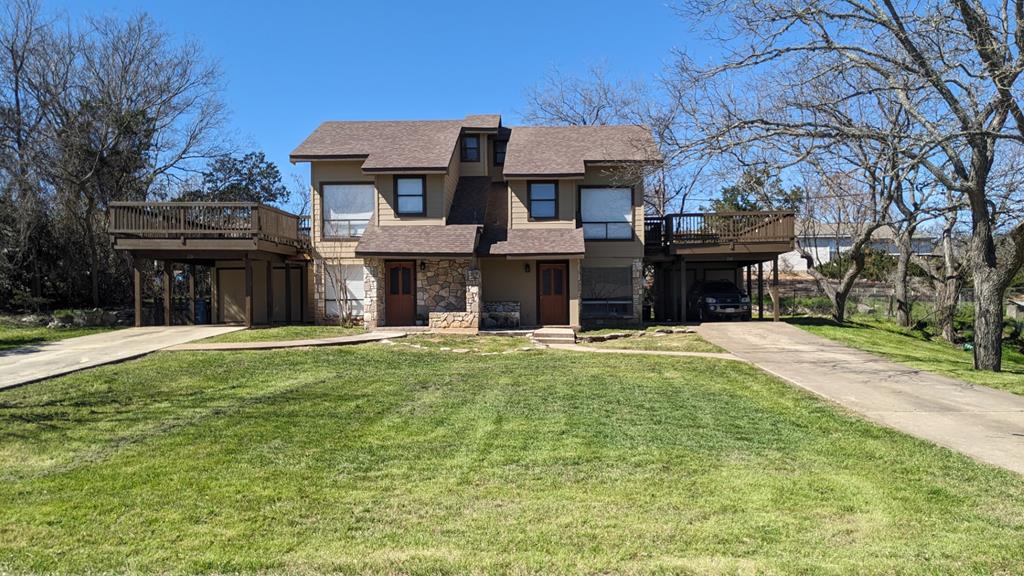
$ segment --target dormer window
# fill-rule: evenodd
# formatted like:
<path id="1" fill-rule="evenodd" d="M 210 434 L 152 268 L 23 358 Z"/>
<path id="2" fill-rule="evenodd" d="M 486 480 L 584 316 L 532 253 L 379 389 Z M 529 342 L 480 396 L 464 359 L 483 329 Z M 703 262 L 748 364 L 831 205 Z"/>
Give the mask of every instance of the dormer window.
<path id="1" fill-rule="evenodd" d="M 425 190 L 426 178 L 422 176 L 395 176 L 395 187 L 396 205 L 395 210 L 398 215 L 413 216 L 421 216 L 425 215 Z"/>
<path id="2" fill-rule="evenodd" d="M 478 135 L 463 135 L 461 145 L 461 161 L 466 162 L 480 162 L 480 140 Z"/>
<path id="3" fill-rule="evenodd" d="M 506 141 L 493 141 L 494 159 L 494 166 L 502 166 L 504 165 L 507 146 L 508 142 Z"/>

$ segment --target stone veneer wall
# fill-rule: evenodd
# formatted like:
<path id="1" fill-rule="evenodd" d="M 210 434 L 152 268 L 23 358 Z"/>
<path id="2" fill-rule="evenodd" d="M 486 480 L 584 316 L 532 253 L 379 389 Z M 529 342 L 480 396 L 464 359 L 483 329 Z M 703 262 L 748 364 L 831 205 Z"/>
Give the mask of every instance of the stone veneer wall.
<path id="1" fill-rule="evenodd" d="M 632 266 L 633 309 L 633 314 L 634 320 L 638 323 L 642 321 L 643 307 L 643 300 L 645 284 L 644 269 L 643 259 L 634 259 Z"/>
<path id="2" fill-rule="evenodd" d="M 481 277 L 479 269 L 472 268 L 469 260 L 447 260 L 429 259 L 416 262 L 417 318 L 426 317 L 428 326 L 433 329 L 457 331 L 476 331 L 480 323 L 480 295 Z M 385 325 L 385 296 L 384 261 L 379 258 L 367 258 L 363 260 L 364 272 L 364 326 L 371 329 Z M 424 269 L 420 270 L 421 261 Z"/>
<path id="3" fill-rule="evenodd" d="M 466 310 L 466 275 L 470 265 L 469 260 L 439 259 L 425 259 L 417 262 L 417 316 L 423 316 L 438 312 L 457 312 Z"/>
<path id="4" fill-rule="evenodd" d="M 476 332 L 480 325 L 480 305 L 481 273 L 479 269 L 470 267 L 466 261 L 462 279 L 462 292 L 463 310 L 440 310 L 428 312 L 429 327 L 438 330 Z M 441 290 L 434 288 L 427 288 L 426 293 L 436 292 L 440 295 Z M 454 275 L 449 272 L 447 277 L 450 283 L 454 279 Z M 443 297 L 434 301 L 445 302 Z M 433 278 L 445 277 L 441 275 Z"/>
<path id="5" fill-rule="evenodd" d="M 364 309 L 363 324 L 368 330 L 385 325 L 384 288 L 384 270 L 383 261 L 378 258 L 367 258 L 363 260 L 364 272 Z"/>

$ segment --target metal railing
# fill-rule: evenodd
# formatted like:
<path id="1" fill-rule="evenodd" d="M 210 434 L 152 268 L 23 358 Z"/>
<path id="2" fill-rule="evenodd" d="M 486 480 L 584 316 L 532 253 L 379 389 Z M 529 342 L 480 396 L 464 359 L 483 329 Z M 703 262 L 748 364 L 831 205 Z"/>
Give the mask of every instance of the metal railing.
<path id="1" fill-rule="evenodd" d="M 108 232 L 113 235 L 146 238 L 212 238 L 231 239 L 254 238 L 299 246 L 302 242 L 299 227 L 299 217 L 276 208 L 256 203 L 240 202 L 111 202 L 108 211 Z"/>
<path id="2" fill-rule="evenodd" d="M 645 221 L 645 238 L 648 246 L 702 246 L 744 243 L 748 244 L 790 242 L 794 236 L 795 221 L 793 212 L 785 211 L 751 211 L 747 212 L 727 212 L 670 214 L 659 220 Z"/>

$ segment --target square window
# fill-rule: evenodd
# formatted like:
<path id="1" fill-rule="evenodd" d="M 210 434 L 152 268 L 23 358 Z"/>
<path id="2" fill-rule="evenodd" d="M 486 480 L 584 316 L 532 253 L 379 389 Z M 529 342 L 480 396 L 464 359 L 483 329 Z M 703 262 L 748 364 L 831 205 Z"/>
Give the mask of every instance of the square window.
<path id="1" fill-rule="evenodd" d="M 528 187 L 529 217 L 536 220 L 554 219 L 557 218 L 557 203 L 558 189 L 557 182 L 529 182 Z"/>
<path id="2" fill-rule="evenodd" d="M 396 177 L 395 182 L 396 204 L 396 213 L 400 215 L 425 215 L 425 184 L 426 178 L 421 176 L 416 177 Z"/>

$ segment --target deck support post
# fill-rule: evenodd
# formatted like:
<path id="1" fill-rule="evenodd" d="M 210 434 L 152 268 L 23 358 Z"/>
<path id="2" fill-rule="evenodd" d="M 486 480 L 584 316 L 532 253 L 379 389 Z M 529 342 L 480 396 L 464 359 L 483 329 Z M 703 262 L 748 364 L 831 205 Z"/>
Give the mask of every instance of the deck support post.
<path id="1" fill-rule="evenodd" d="M 273 325 L 273 311 L 274 305 L 273 282 L 273 263 L 269 259 L 266 263 L 266 297 L 267 319 L 267 325 Z"/>
<path id="2" fill-rule="evenodd" d="M 172 319 L 172 284 L 173 274 L 172 272 L 173 262 L 165 260 L 163 264 L 162 280 L 163 284 L 163 298 L 164 320 L 164 326 L 170 326 L 173 324 Z"/>
<path id="3" fill-rule="evenodd" d="M 687 301 L 686 278 L 686 262 L 685 258 L 680 258 L 680 294 L 679 298 L 680 312 L 679 317 L 683 323 L 688 320 L 687 315 Z"/>
<path id="4" fill-rule="evenodd" d="M 780 298 L 778 293 L 779 277 L 779 260 L 776 254 L 773 264 L 773 273 L 770 290 L 773 304 L 773 321 L 777 322 L 780 321 Z"/>
<path id="5" fill-rule="evenodd" d="M 192 325 L 197 325 L 196 310 L 195 277 L 196 264 L 189 264 L 187 273 L 188 277 L 189 304 L 190 316 L 190 321 Z"/>
<path id="6" fill-rule="evenodd" d="M 244 257 L 244 262 L 245 278 L 244 282 L 245 296 L 245 321 L 246 327 L 251 328 L 253 324 L 253 315 L 254 311 L 253 302 L 253 278 L 252 261 L 247 253 Z"/>
<path id="7" fill-rule="evenodd" d="M 132 258 L 134 302 L 134 327 L 142 327 L 142 272 L 139 260 L 134 255 Z"/>
<path id="8" fill-rule="evenodd" d="M 286 259 L 284 266 L 285 280 L 284 278 L 285 301 L 284 305 L 285 309 L 285 324 L 291 324 L 292 320 L 292 299 L 291 276 L 291 268 L 290 263 Z"/>
<path id="9" fill-rule="evenodd" d="M 759 320 L 764 318 L 763 277 L 763 262 L 758 262 L 757 267 L 757 273 L 758 277 L 757 284 L 758 314 Z"/>
<path id="10" fill-rule="evenodd" d="M 747 297 L 752 299 L 752 268 L 749 264 L 745 267 L 746 283 L 746 287 Z"/>

